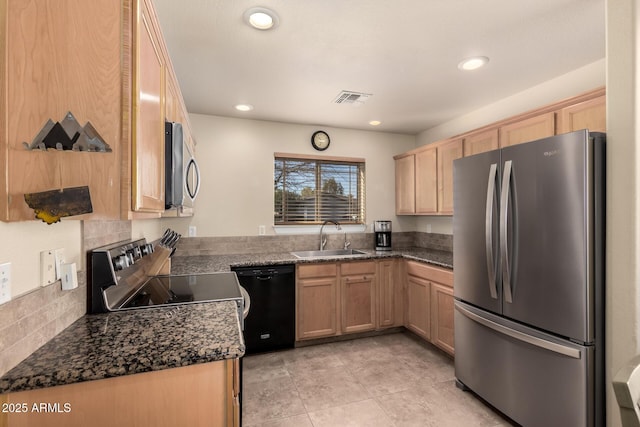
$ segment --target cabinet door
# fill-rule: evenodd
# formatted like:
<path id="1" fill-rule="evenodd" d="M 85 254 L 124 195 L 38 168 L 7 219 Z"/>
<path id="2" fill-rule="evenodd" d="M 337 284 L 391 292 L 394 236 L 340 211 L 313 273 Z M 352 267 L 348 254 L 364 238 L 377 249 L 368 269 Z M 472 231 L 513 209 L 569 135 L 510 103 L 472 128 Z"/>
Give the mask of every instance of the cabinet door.
<path id="1" fill-rule="evenodd" d="M 132 172 L 132 207 L 134 211 L 149 212 L 163 212 L 165 207 L 164 192 L 164 121 L 165 117 L 164 104 L 164 89 L 165 67 L 160 41 L 154 15 L 147 3 L 148 0 L 140 0 L 139 18 L 136 29 L 135 55 L 134 115 Z"/>
<path id="2" fill-rule="evenodd" d="M 542 114 L 531 118 L 503 126 L 499 130 L 500 147 L 504 147 L 532 141 L 555 135 L 555 115 L 552 111 L 551 113 Z"/>
<path id="3" fill-rule="evenodd" d="M 591 131 L 606 132 L 606 96 L 601 96 L 596 98 L 561 109 L 558 114 L 558 133 L 565 133 L 587 128 Z"/>
<path id="4" fill-rule="evenodd" d="M 362 274 L 364 275 L 350 276 L 343 277 L 341 281 L 342 285 L 341 296 L 342 294 L 342 332 L 349 333 L 369 331 L 375 329 L 375 274 Z"/>
<path id="5" fill-rule="evenodd" d="M 436 213 L 438 208 L 437 203 L 438 194 L 437 171 L 437 151 L 434 147 L 433 149 L 426 149 L 415 154 L 416 174 L 415 194 L 416 202 L 416 213 Z"/>
<path id="6" fill-rule="evenodd" d="M 457 139 L 437 147 L 438 193 L 438 213 L 453 214 L 453 161 L 462 157 L 462 139 Z"/>
<path id="7" fill-rule="evenodd" d="M 409 155 L 395 160 L 395 180 L 396 212 L 398 215 L 415 213 L 415 155 Z"/>
<path id="8" fill-rule="evenodd" d="M 493 150 L 499 148 L 498 137 L 498 129 L 496 128 L 466 136 L 463 141 L 463 150 L 464 156 L 469 156 Z"/>
<path id="9" fill-rule="evenodd" d="M 454 305 L 453 290 L 451 287 L 431 282 L 431 342 L 448 353 L 454 355 Z"/>
<path id="10" fill-rule="evenodd" d="M 430 322 L 431 318 L 430 311 L 430 285 L 429 281 L 423 279 L 412 275 L 407 275 L 407 287 L 406 302 L 407 312 L 406 327 L 423 338 L 430 340 L 431 334 L 431 329 Z"/>
<path id="11" fill-rule="evenodd" d="M 337 309 L 336 305 L 338 284 L 336 276 L 329 277 L 302 279 L 298 278 L 297 283 L 297 311 L 296 315 L 297 323 L 297 339 L 299 340 L 332 336 L 337 335 Z"/>
<path id="12" fill-rule="evenodd" d="M 143 426 L 165 427 L 184 426 L 235 426 L 233 415 L 228 410 L 232 393 L 229 388 L 229 368 L 233 363 L 230 359 L 213 362 L 122 376 L 0 395 L 0 403 L 20 403 L 29 402 L 29 407 L 38 402 L 55 403 L 60 406 L 59 411 L 44 412 L 2 413 L 1 426 L 22 427 L 44 426 L 51 427 L 84 427 Z M 64 402 L 72 406 L 70 412 L 62 412 Z"/>
<path id="13" fill-rule="evenodd" d="M 34 211 L 24 202 L 24 194 L 58 189 L 66 187 L 88 186 L 92 201 L 93 214 L 71 219 L 118 219 L 120 211 L 120 177 L 123 116 L 122 108 L 121 39 L 122 3 L 113 0 L 71 1 L 16 0 L 0 2 L 0 136 L 0 162 L 2 169 L 0 176 L 0 221 L 34 220 Z M 23 142 L 31 143 L 49 119 L 53 122 L 62 121 L 69 110 L 83 127 L 89 121 L 113 151 L 105 153 L 87 152 L 25 150 Z"/>
<path id="14" fill-rule="evenodd" d="M 402 287 L 398 277 L 396 265 L 396 260 L 384 260 L 378 261 L 377 266 L 378 300 L 378 322 L 377 324 L 378 328 L 400 326 L 403 324 L 403 308 Z"/>

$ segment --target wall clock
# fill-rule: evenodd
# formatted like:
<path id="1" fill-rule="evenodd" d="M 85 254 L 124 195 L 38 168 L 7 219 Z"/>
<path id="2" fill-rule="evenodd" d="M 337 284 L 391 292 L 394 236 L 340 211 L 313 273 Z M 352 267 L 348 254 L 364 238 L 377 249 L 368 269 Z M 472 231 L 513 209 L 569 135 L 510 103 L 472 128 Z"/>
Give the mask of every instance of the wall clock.
<path id="1" fill-rule="evenodd" d="M 330 143 L 330 137 L 326 132 L 322 131 L 317 131 L 313 133 L 311 139 L 311 143 L 314 149 L 320 151 L 324 151 L 329 147 Z"/>

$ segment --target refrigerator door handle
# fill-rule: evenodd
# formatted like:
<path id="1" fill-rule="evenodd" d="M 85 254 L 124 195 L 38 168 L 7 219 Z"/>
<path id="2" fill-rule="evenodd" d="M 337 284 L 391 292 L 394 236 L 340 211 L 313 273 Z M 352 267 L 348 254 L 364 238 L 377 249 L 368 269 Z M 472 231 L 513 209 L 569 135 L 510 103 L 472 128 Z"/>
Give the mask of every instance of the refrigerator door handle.
<path id="1" fill-rule="evenodd" d="M 455 309 L 468 318 L 473 321 L 504 335 L 506 335 L 518 340 L 543 349 L 576 359 L 581 359 L 581 351 L 576 349 L 552 342 L 533 336 L 524 333 L 507 327 L 478 315 L 455 303 Z"/>
<path id="2" fill-rule="evenodd" d="M 511 185 L 512 161 L 509 160 L 504 163 L 504 168 L 502 185 L 500 203 L 501 210 L 500 217 L 500 244 L 503 281 L 503 289 L 505 297 L 505 301 L 509 303 L 513 302 L 511 286 L 511 266 L 509 257 L 508 236 L 508 226 L 509 194 Z"/>
<path id="3" fill-rule="evenodd" d="M 492 299 L 497 299 L 496 271 L 497 267 L 494 262 L 493 226 L 494 197 L 496 185 L 497 164 L 491 164 L 490 169 L 487 188 L 485 219 L 485 231 L 486 259 L 489 283 L 490 292 Z"/>

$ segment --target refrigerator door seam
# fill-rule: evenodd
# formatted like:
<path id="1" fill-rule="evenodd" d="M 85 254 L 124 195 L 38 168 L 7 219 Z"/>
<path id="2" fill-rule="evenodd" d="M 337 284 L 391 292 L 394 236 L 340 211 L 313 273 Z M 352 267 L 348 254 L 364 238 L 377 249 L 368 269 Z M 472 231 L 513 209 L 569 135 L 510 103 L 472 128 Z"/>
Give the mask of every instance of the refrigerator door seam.
<path id="1" fill-rule="evenodd" d="M 468 318 L 499 333 L 506 335 L 523 342 L 560 354 L 576 359 L 581 359 L 581 352 L 582 351 L 558 344 L 520 332 L 504 326 L 471 312 L 457 304 L 455 304 L 455 309 Z"/>
<path id="2" fill-rule="evenodd" d="M 487 268 L 488 274 L 490 292 L 492 299 L 497 299 L 496 268 L 493 255 L 493 210 L 497 164 L 491 164 L 487 187 L 486 209 L 485 216 L 485 240 Z"/>
<path id="3" fill-rule="evenodd" d="M 512 160 L 505 161 L 504 168 L 500 204 L 501 208 L 500 221 L 500 233 L 501 259 L 503 275 L 503 288 L 505 301 L 509 303 L 513 303 L 511 288 L 511 268 L 508 251 L 508 206 L 509 193 L 512 169 Z"/>

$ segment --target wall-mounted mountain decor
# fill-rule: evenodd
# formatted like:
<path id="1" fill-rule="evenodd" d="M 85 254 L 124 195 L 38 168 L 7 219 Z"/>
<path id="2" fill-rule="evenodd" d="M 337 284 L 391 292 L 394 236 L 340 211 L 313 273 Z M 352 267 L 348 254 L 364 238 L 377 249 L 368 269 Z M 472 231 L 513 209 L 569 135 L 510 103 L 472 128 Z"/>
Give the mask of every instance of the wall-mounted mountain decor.
<path id="1" fill-rule="evenodd" d="M 89 121 L 83 127 L 79 124 L 71 112 L 68 112 L 62 121 L 54 123 L 50 118 L 46 123 L 30 144 L 23 142 L 24 147 L 29 150 L 41 150 L 45 151 L 49 149 L 100 152 L 111 152 L 112 150 Z"/>

